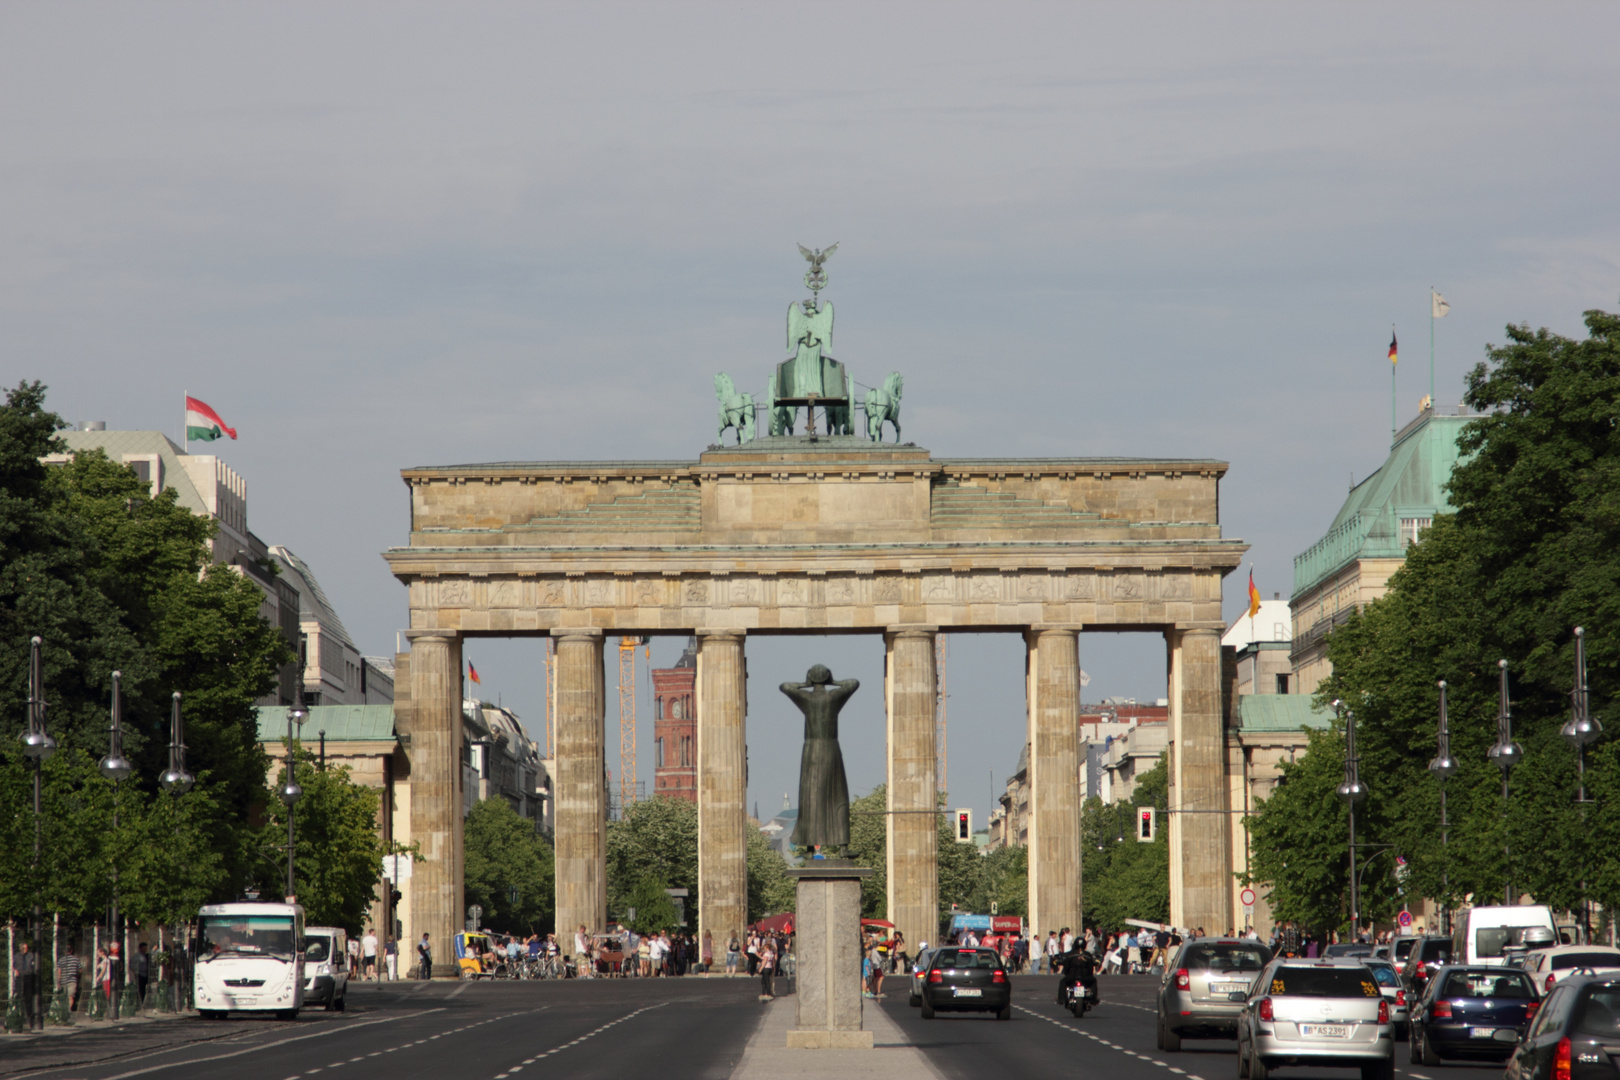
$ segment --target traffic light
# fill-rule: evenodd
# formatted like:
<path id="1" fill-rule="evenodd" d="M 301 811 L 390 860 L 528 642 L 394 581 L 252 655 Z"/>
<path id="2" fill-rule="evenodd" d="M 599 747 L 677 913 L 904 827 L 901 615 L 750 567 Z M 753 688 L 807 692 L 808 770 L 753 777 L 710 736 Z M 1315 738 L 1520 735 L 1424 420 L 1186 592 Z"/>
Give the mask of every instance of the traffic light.
<path id="1" fill-rule="evenodd" d="M 1156 819 L 1156 810 L 1150 806 L 1144 807 L 1138 806 L 1136 810 L 1137 818 L 1137 839 L 1141 842 L 1151 842 L 1155 839 Z"/>
<path id="2" fill-rule="evenodd" d="M 955 840 L 960 843 L 972 843 L 972 810 L 958 808 L 955 812 Z"/>

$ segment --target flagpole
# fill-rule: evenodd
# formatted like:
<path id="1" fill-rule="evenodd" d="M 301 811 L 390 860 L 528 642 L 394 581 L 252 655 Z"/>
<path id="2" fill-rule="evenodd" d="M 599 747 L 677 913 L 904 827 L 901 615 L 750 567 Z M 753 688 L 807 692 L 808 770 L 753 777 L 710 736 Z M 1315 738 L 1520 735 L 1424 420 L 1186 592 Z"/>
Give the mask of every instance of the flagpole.
<path id="1" fill-rule="evenodd" d="M 183 417 L 182 430 L 183 450 L 186 455 L 189 455 L 189 430 L 186 423 L 187 415 L 185 404 L 189 399 L 189 393 L 183 389 Z"/>
<path id="2" fill-rule="evenodd" d="M 1391 400 L 1392 414 L 1392 429 L 1391 441 L 1392 448 L 1398 430 L 1397 421 L 1396 376 L 1396 369 L 1398 365 L 1398 354 L 1396 360 L 1392 362 L 1391 368 L 1392 378 L 1391 384 L 1392 396 Z M 1392 323 L 1392 341 L 1395 341 L 1395 327 Z"/>
<path id="3" fill-rule="evenodd" d="M 1255 625 L 1256 605 L 1253 603 L 1252 594 L 1250 599 L 1251 635 L 1251 643 L 1257 641 Z M 1251 565 L 1250 584 L 1253 585 L 1253 577 L 1254 563 L 1251 559 Z M 1258 687 L 1258 667 L 1256 667 L 1256 671 L 1254 683 Z M 1258 659 L 1256 663 L 1258 666 Z"/>
<path id="4" fill-rule="evenodd" d="M 1435 290 L 1431 284 L 1431 341 L 1430 364 L 1430 409 L 1432 413 L 1435 405 L 1434 395 L 1435 391 L 1435 324 L 1436 320 L 1434 316 L 1435 304 Z"/>

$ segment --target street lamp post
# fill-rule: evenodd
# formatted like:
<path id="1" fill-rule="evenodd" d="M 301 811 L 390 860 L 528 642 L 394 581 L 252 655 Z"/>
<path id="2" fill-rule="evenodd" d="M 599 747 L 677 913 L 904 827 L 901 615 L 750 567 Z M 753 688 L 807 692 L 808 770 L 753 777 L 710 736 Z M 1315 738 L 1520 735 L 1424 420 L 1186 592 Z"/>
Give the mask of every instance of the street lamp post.
<path id="1" fill-rule="evenodd" d="M 1584 751 L 1586 746 L 1598 738 L 1602 731 L 1600 722 L 1590 715 L 1583 628 L 1574 628 L 1575 645 L 1575 679 L 1571 697 L 1572 703 L 1571 718 L 1562 727 L 1560 735 L 1576 749 L 1578 789 L 1577 802 L 1581 811 L 1583 827 L 1581 833 L 1584 844 L 1587 795 L 1584 785 Z M 1586 879 L 1583 873 L 1581 886 L 1582 894 L 1582 931 L 1590 941 L 1590 915 Z"/>
<path id="2" fill-rule="evenodd" d="M 1523 748 L 1513 741 L 1508 682 L 1508 661 L 1502 658 L 1499 662 L 1499 711 L 1497 721 L 1497 741 L 1488 752 L 1489 758 L 1501 769 L 1504 825 L 1504 851 L 1507 881 L 1504 892 L 1504 904 L 1513 904 L 1513 890 L 1511 860 L 1511 845 L 1507 835 L 1510 790 L 1509 781 L 1511 771 L 1523 758 Z"/>
<path id="3" fill-rule="evenodd" d="M 171 726 L 168 767 L 159 777 L 160 785 L 172 796 L 182 795 L 192 788 L 196 779 L 186 768 L 186 750 L 181 709 L 182 694 L 176 690 L 172 695 Z M 179 1012 L 183 1002 L 186 977 L 184 965 L 177 961 L 169 965 L 175 983 L 170 988 L 173 1008 Z M 173 928 L 177 956 L 184 956 L 185 949 L 177 947 L 182 938 L 178 922 Z"/>
<path id="4" fill-rule="evenodd" d="M 285 782 L 280 791 L 280 797 L 287 809 L 288 828 L 285 902 L 294 903 L 295 890 L 294 873 L 295 838 L 295 806 L 303 794 L 295 778 L 294 731 L 295 724 L 301 727 L 309 715 L 303 701 L 302 685 L 300 685 L 297 701 L 288 709 L 287 744 L 285 763 Z"/>
<path id="5" fill-rule="evenodd" d="M 42 766 L 55 752 L 57 745 L 46 729 L 45 716 L 47 705 L 44 699 L 41 654 L 42 638 L 33 635 L 30 642 L 29 694 L 27 701 L 27 725 L 23 738 L 24 755 L 33 762 L 33 807 L 35 830 L 32 869 L 34 892 L 32 938 L 36 969 L 33 988 L 34 998 L 32 1025 L 43 1029 L 44 1013 L 41 963 L 43 943 L 43 918 L 40 899 L 40 865 L 42 854 Z"/>
<path id="6" fill-rule="evenodd" d="M 1457 770 L 1458 764 L 1449 751 L 1449 735 L 1447 705 L 1447 683 L 1441 679 L 1438 683 L 1439 697 L 1439 713 L 1437 735 L 1437 756 L 1429 763 L 1428 770 L 1438 779 L 1440 790 L 1440 823 L 1442 834 L 1442 885 L 1441 908 L 1442 924 L 1449 933 L 1449 884 L 1448 825 L 1445 780 Z"/>
<path id="7" fill-rule="evenodd" d="M 1352 934 L 1359 934 L 1360 918 L 1359 896 L 1360 892 L 1356 868 L 1356 850 L 1355 813 L 1356 805 L 1366 799 L 1367 791 L 1360 781 L 1355 739 L 1355 718 L 1353 710 L 1343 708 L 1343 702 L 1336 699 L 1332 703 L 1335 712 L 1343 717 L 1345 724 L 1346 750 L 1344 780 L 1337 789 L 1337 794 L 1347 805 L 1349 813 L 1349 843 L 1351 891 Z"/>
<path id="8" fill-rule="evenodd" d="M 132 772 L 132 765 L 122 753 L 121 685 L 121 671 L 113 671 L 112 676 L 109 736 L 109 751 L 99 764 L 100 772 L 113 783 L 114 793 L 112 829 L 116 846 L 119 821 L 121 784 Z M 119 924 L 118 859 L 115 855 L 111 862 L 112 901 L 109 922 L 109 934 L 115 941 L 119 940 Z M 110 1019 L 118 1019 L 121 1014 L 123 1003 L 120 997 L 113 997 L 109 1002 Z M 126 940 L 118 963 L 125 965 L 125 987 L 128 987 L 128 958 Z"/>

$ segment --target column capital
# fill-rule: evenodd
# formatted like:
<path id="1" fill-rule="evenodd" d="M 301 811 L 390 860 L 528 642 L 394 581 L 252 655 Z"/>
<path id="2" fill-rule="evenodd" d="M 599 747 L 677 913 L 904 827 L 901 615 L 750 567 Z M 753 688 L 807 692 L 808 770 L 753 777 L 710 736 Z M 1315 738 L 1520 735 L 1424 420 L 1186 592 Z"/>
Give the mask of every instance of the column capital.
<path id="1" fill-rule="evenodd" d="M 1185 634 L 1192 633 L 1203 633 L 1210 632 L 1218 634 L 1223 634 L 1227 626 L 1222 622 L 1205 621 L 1191 621 L 1175 623 L 1172 629 Z"/>
<path id="2" fill-rule="evenodd" d="M 1037 635 L 1050 633 L 1077 634 L 1083 630 L 1082 624 L 1076 623 L 1039 623 L 1028 626 L 1028 632 Z"/>
<path id="3" fill-rule="evenodd" d="M 894 638 L 911 637 L 936 637 L 940 629 L 937 625 L 917 624 L 896 624 L 885 627 L 885 634 Z"/>
<path id="4" fill-rule="evenodd" d="M 412 629 L 404 631 L 406 639 L 414 644 L 419 640 L 432 640 L 439 639 L 451 641 L 462 637 L 459 631 L 444 629 Z"/>
<path id="5" fill-rule="evenodd" d="M 746 636 L 746 630 L 742 628 L 724 627 L 700 628 L 695 630 L 695 635 L 701 639 L 706 638 L 742 638 Z"/>
<path id="6" fill-rule="evenodd" d="M 554 628 L 548 632 L 552 637 L 561 638 L 579 637 L 588 638 L 602 638 L 606 632 L 599 628 L 577 627 L 564 627 L 562 628 Z"/>

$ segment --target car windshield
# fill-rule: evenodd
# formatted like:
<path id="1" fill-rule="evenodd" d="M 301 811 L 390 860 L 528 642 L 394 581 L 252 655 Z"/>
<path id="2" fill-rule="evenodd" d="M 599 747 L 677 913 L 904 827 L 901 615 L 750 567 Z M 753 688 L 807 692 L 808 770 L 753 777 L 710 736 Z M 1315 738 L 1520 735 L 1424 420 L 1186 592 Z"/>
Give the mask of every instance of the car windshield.
<path id="1" fill-rule="evenodd" d="M 1550 965 L 1553 970 L 1563 970 L 1582 967 L 1605 968 L 1620 967 L 1620 953 L 1605 951 L 1591 951 L 1552 955 L 1550 959 Z"/>
<path id="2" fill-rule="evenodd" d="M 1394 946 L 1394 956 L 1399 959 L 1403 960 L 1410 955 L 1414 944 L 1413 938 L 1397 939 Z"/>
<path id="3" fill-rule="evenodd" d="M 1309 967 L 1283 966 L 1274 971 L 1269 992 L 1272 996 L 1289 996 L 1351 998 L 1374 998 L 1382 996 L 1371 973 L 1362 967 L 1320 965 Z"/>
<path id="4" fill-rule="evenodd" d="M 985 949 L 941 949 L 930 966 L 937 968 L 961 970 L 975 968 L 989 969 L 1001 967 L 999 958 L 994 951 Z"/>
<path id="5" fill-rule="evenodd" d="M 1439 997 L 1454 998 L 1532 999 L 1535 995 L 1528 978 L 1520 972 L 1492 972 L 1451 972 Z"/>
<path id="6" fill-rule="evenodd" d="M 1182 965 L 1191 970 L 1206 970 L 1220 973 L 1231 972 L 1256 972 L 1263 968 L 1269 957 L 1266 950 L 1259 946 L 1235 944 L 1195 944 L 1188 948 L 1183 958 Z"/>
<path id="7" fill-rule="evenodd" d="M 203 956 L 231 954 L 258 954 L 291 957 L 295 950 L 293 917 L 289 915 L 222 915 L 201 917 L 199 928 L 199 954 Z"/>
<path id="8" fill-rule="evenodd" d="M 1439 963 L 1449 962 L 1452 954 L 1452 946 L 1449 940 L 1426 942 L 1421 949 L 1417 951 L 1424 962 L 1432 963 L 1441 962 Z"/>
<path id="9" fill-rule="evenodd" d="M 1480 927 L 1476 932 L 1475 944 L 1476 954 L 1481 958 L 1502 956 L 1506 946 L 1517 942 L 1524 931 L 1532 928 L 1525 926 Z"/>
<path id="10" fill-rule="evenodd" d="M 1584 1007 L 1577 1027 L 1582 1033 L 1609 1039 L 1620 1037 L 1620 985 L 1605 985 L 1594 988 Z"/>
<path id="11" fill-rule="evenodd" d="M 321 936 L 308 936 L 305 954 L 306 960 L 310 962 L 323 962 L 327 960 L 330 954 L 331 939 Z"/>
<path id="12" fill-rule="evenodd" d="M 1371 946 L 1363 944 L 1349 943 L 1329 945 L 1326 950 L 1326 955 L 1330 957 L 1348 957 L 1371 956 L 1373 951 Z"/>
<path id="13" fill-rule="evenodd" d="M 1399 977 L 1393 967 L 1386 963 L 1367 965 L 1373 976 L 1380 986 L 1389 987 L 1396 987 L 1400 985 Z"/>

